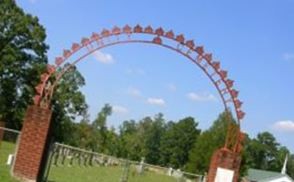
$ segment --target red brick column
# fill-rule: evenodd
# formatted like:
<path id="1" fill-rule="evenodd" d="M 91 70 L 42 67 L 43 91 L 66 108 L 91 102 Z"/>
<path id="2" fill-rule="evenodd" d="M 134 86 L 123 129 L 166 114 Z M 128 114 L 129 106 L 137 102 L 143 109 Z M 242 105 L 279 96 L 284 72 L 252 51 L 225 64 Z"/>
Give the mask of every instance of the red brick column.
<path id="1" fill-rule="evenodd" d="M 1 147 L 1 143 L 4 135 L 4 130 L 2 129 L 0 129 L 0 145 Z M 0 127 L 5 127 L 5 122 L 1 121 L 0 122 Z"/>
<path id="2" fill-rule="evenodd" d="M 26 113 L 24 120 L 23 127 L 21 133 L 19 145 L 14 165 L 13 171 L 13 175 L 18 178 L 28 181 L 37 181 L 40 170 L 42 158 L 44 151 L 51 119 L 51 110 L 49 109 L 42 108 L 38 106 L 29 106 Z"/>
<path id="3" fill-rule="evenodd" d="M 217 173 L 217 169 L 218 167 L 234 171 L 234 173 L 233 182 L 238 182 L 240 165 L 241 163 L 241 158 L 239 154 L 237 153 L 235 153 L 226 149 L 223 148 L 218 150 L 213 154 L 210 164 L 210 167 L 207 179 L 207 182 L 214 182 Z"/>

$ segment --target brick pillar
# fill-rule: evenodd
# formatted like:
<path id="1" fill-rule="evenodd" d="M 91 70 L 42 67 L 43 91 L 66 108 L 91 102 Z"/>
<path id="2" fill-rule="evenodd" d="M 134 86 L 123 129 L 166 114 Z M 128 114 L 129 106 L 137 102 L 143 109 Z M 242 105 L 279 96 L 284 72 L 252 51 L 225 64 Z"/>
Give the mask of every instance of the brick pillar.
<path id="1" fill-rule="evenodd" d="M 1 143 L 3 139 L 4 134 L 4 130 L 2 129 L 0 129 L 0 145 L 1 147 Z M 5 122 L 1 121 L 0 122 L 0 127 L 4 127 L 3 128 L 5 127 Z"/>
<path id="2" fill-rule="evenodd" d="M 238 182 L 240 165 L 241 163 L 241 158 L 239 154 L 223 148 L 218 150 L 216 150 L 211 159 L 209 173 L 208 172 L 207 182 L 215 182 L 215 180 L 217 173 L 217 169 L 220 168 L 226 169 L 234 171 L 234 173 L 233 182 Z M 226 182 L 230 182 L 232 181 L 223 181 Z"/>
<path id="3" fill-rule="evenodd" d="M 42 108 L 38 106 L 29 106 L 25 115 L 19 143 L 18 150 L 17 152 L 13 170 L 13 175 L 17 178 L 27 181 L 38 181 L 39 176 L 41 168 L 41 163 L 44 151 L 51 119 L 51 110 L 49 109 Z"/>

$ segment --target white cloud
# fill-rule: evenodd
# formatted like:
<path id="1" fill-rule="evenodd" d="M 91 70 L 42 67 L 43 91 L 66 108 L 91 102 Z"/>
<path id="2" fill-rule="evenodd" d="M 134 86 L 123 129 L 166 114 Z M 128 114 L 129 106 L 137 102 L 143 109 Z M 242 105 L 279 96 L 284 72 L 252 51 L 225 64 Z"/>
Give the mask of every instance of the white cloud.
<path id="1" fill-rule="evenodd" d="M 168 88 L 169 90 L 174 92 L 175 90 L 176 92 L 177 88 L 175 84 L 171 83 L 169 85 L 168 83 Z"/>
<path id="2" fill-rule="evenodd" d="M 127 108 L 123 107 L 123 106 L 116 105 L 112 107 L 112 111 L 115 113 L 120 114 L 127 114 L 129 112 Z"/>
<path id="3" fill-rule="evenodd" d="M 191 101 L 201 102 L 216 101 L 217 101 L 217 99 L 213 94 L 207 93 L 199 93 L 191 92 L 187 94 L 188 99 L 193 100 Z"/>
<path id="4" fill-rule="evenodd" d="M 140 68 L 134 68 L 136 69 L 130 68 L 129 67 L 126 71 L 127 74 L 132 75 L 145 75 L 146 74 L 144 70 Z"/>
<path id="5" fill-rule="evenodd" d="M 288 120 L 282 120 L 284 121 L 280 121 L 276 122 L 273 126 L 273 129 L 280 131 L 289 132 L 294 132 L 294 121 Z"/>
<path id="6" fill-rule="evenodd" d="M 294 60 L 294 54 L 292 53 L 284 53 L 283 55 L 283 59 L 287 61 L 292 60 Z"/>
<path id="7" fill-rule="evenodd" d="M 164 106 L 165 104 L 165 103 L 164 99 L 160 98 L 148 98 L 147 100 L 147 104 L 148 103 L 152 105 Z"/>
<path id="8" fill-rule="evenodd" d="M 114 59 L 113 59 L 112 55 L 105 53 L 104 53 L 100 51 L 95 51 L 93 54 L 94 58 L 100 62 L 105 64 L 109 64 L 114 63 Z"/>
<path id="9" fill-rule="evenodd" d="M 138 89 L 133 87 L 129 87 L 127 91 L 128 94 L 134 97 L 138 97 L 142 96 L 141 91 Z"/>

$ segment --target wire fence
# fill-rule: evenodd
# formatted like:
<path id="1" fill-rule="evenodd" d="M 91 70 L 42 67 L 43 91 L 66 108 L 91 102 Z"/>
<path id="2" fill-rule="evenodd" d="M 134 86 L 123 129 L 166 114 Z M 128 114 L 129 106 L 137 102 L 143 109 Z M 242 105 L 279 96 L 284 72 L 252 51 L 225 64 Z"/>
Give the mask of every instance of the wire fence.
<path id="1" fill-rule="evenodd" d="M 203 176 L 201 175 L 190 173 L 159 166 L 148 164 L 142 160 L 141 162 L 128 160 L 86 150 L 59 143 L 56 143 L 51 146 L 49 159 L 45 176 L 45 181 L 77 181 L 90 182 L 94 181 L 117 182 L 150 182 L 156 181 L 167 182 L 202 182 Z"/>
<path id="2" fill-rule="evenodd" d="M 0 127 L 0 181 L 7 181 L 8 178 L 9 180 L 12 173 L 12 170 L 14 162 L 15 154 L 17 150 L 18 142 L 20 136 L 20 132 L 16 130 L 11 129 L 2 127 Z"/>

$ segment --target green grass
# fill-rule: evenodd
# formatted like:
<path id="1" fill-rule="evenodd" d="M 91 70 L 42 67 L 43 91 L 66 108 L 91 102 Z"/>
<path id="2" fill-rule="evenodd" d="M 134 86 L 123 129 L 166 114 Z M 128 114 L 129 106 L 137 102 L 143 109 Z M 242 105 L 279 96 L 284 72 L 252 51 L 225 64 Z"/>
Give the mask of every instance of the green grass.
<path id="1" fill-rule="evenodd" d="M 49 175 L 48 181 L 51 182 L 120 182 L 120 179 L 123 173 L 123 167 L 119 166 L 115 167 L 81 167 L 76 165 L 71 167 L 66 166 L 56 166 L 52 165 Z M 8 155 L 14 153 L 15 148 L 15 144 L 2 141 L 0 147 L 0 182 L 18 182 L 10 176 L 10 167 L 6 165 L 6 160 L 7 162 Z M 143 175 L 138 175 L 134 168 L 131 168 L 129 172 L 129 182 L 177 182 L 174 178 L 167 176 L 146 171 Z"/>
<path id="2" fill-rule="evenodd" d="M 0 182 L 18 182 L 10 176 L 10 166 L 7 166 L 6 163 L 9 153 L 10 154 L 14 153 L 15 148 L 15 144 L 14 143 L 10 143 L 2 141 L 0 145 Z"/>
<path id="3" fill-rule="evenodd" d="M 56 167 L 58 166 L 52 166 L 50 172 L 49 178 L 48 178 L 50 182 L 119 182 L 122 175 L 123 171 L 122 167 L 82 167 L 76 166 L 70 167 L 66 166 L 62 167 L 63 166 Z M 174 178 L 168 176 L 157 174 L 153 172 L 146 172 L 142 175 L 137 174 L 136 169 L 131 169 L 129 173 L 129 182 L 177 182 Z"/>

